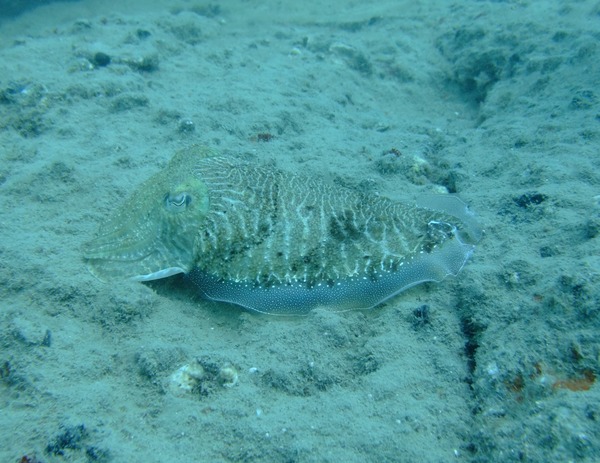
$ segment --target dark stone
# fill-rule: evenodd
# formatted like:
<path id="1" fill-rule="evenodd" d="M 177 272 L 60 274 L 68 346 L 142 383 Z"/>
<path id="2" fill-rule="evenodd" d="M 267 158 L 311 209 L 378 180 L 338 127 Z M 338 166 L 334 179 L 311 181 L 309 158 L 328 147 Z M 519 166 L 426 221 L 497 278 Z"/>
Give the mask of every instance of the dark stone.
<path id="1" fill-rule="evenodd" d="M 107 54 L 102 52 L 98 52 L 96 53 L 95 53 L 92 60 L 92 65 L 93 63 L 95 67 L 103 67 L 108 66 L 111 62 L 111 57 Z"/>

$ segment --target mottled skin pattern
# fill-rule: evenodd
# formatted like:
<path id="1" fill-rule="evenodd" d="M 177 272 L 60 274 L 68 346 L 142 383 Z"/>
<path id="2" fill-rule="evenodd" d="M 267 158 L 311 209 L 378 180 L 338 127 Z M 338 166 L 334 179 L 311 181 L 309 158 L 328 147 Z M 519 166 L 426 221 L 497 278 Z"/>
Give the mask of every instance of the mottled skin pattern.
<path id="1" fill-rule="evenodd" d="M 202 147 L 192 147 L 177 154 L 165 169 L 142 184 L 101 228 L 97 237 L 85 246 L 84 254 L 92 272 L 100 278 L 128 277 L 140 280 L 149 280 L 196 269 L 226 282 L 239 282 L 261 288 L 274 288 L 287 285 L 300 285 L 309 290 L 316 285 L 332 285 L 349 278 L 367 278 L 375 280 L 382 274 L 392 273 L 409 264 L 415 256 L 434 253 L 447 242 L 458 239 L 459 230 L 466 227 L 457 217 L 437 210 L 399 203 L 329 184 L 321 180 L 294 174 L 220 155 Z M 456 271 L 462 267 L 472 249 L 465 247 L 464 258 Z"/>

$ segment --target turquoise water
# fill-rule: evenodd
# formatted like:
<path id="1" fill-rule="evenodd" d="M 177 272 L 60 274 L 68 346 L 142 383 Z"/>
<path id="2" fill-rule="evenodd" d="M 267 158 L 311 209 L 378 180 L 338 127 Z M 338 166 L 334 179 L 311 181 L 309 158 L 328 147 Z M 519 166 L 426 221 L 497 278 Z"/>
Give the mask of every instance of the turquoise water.
<path id="1" fill-rule="evenodd" d="M 99 1 L 56 2 L 23 11 L 13 2 L 0 2 L 0 231 L 0 461 L 168 461 L 174 460 L 296 462 L 599 461 L 598 296 L 600 208 L 598 24 L 600 11 L 594 2 L 380 2 L 376 4 L 303 2 L 131 2 L 112 3 Z M 208 301 L 180 274 L 157 282 L 99 281 L 87 271 L 81 248 L 144 180 L 163 169 L 175 151 L 199 143 L 244 160 L 295 172 L 365 194 L 406 202 L 451 193 L 468 203 L 483 231 L 471 259 L 456 278 L 416 286 L 372 309 L 334 312 L 317 308 L 305 317 L 267 317 L 232 305 Z"/>

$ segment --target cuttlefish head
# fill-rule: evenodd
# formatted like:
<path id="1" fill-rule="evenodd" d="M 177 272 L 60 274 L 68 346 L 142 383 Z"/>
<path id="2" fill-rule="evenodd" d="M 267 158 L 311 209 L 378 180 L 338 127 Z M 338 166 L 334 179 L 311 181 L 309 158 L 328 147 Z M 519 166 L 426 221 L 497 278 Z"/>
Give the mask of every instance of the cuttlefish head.
<path id="1" fill-rule="evenodd" d="M 194 265 L 197 249 L 197 238 L 201 230 L 209 205 L 208 193 L 205 185 L 194 173 L 193 164 L 194 160 L 190 153 L 183 152 L 175 156 L 167 168 L 144 183 L 125 201 L 116 207 L 115 213 L 101 226 L 96 237 L 83 246 L 84 257 L 92 274 L 103 280 L 115 278 L 128 278 L 139 281 L 148 281 L 190 271 Z"/>

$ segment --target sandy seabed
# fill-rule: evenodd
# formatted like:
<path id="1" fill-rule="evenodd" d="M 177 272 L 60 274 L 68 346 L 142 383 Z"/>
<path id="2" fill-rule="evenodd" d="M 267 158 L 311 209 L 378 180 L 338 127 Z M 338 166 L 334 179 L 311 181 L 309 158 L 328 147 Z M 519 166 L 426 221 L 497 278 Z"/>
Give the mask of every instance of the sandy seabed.
<path id="1" fill-rule="evenodd" d="M 600 3 L 593 1 L 427 1 L 339 2 L 323 7 L 320 2 L 178 1 L 87 1 L 43 6 L 0 21 L 0 458 L 2 462 L 220 461 L 225 462 L 598 462 L 600 456 L 600 229 Z M 80 246 L 141 182 L 164 167 L 175 151 L 195 143 L 401 201 L 411 201 L 425 193 L 454 192 L 471 205 L 485 231 L 473 258 L 458 277 L 414 288 L 372 310 L 338 313 L 320 309 L 303 318 L 269 317 L 201 299 L 177 278 L 150 286 L 128 281 L 107 285 L 86 272 Z"/>

